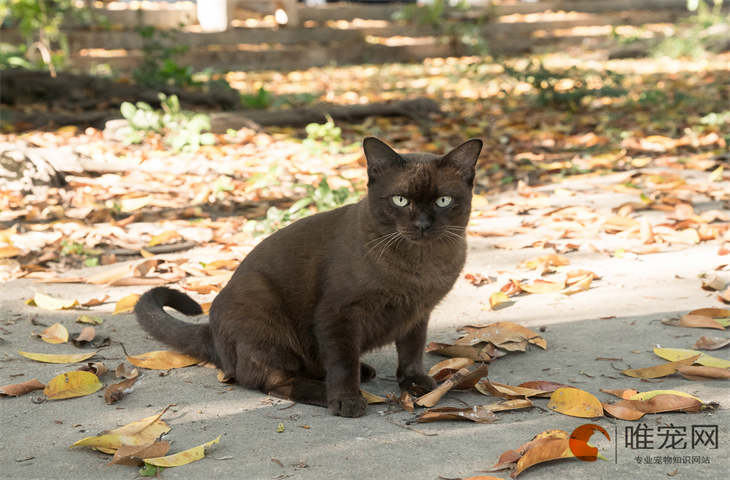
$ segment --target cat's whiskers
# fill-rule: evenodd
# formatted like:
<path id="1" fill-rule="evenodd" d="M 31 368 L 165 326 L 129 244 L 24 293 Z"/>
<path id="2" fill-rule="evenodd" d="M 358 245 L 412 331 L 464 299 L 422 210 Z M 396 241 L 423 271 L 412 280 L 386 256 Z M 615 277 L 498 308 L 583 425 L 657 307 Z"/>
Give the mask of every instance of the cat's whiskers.
<path id="1" fill-rule="evenodd" d="M 372 244 L 368 249 L 366 253 L 366 256 L 377 250 L 381 246 L 386 244 L 395 237 L 399 236 L 399 232 L 395 231 L 380 236 L 370 241 L 366 242 L 365 246 Z"/>
<path id="2" fill-rule="evenodd" d="M 383 246 L 380 250 L 379 254 L 376 258 L 377 261 L 382 257 L 386 250 L 391 246 L 397 247 L 397 246 L 401 239 L 406 239 L 399 231 L 396 231 L 394 236 L 389 239 Z"/>

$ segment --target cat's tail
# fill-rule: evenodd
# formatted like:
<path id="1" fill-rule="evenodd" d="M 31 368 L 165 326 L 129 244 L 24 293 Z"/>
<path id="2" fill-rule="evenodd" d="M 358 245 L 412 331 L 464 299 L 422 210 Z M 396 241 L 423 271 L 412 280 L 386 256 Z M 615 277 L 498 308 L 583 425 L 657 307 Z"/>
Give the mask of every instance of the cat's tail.
<path id="1" fill-rule="evenodd" d="M 134 310 L 137 319 L 142 328 L 156 339 L 168 345 L 181 352 L 205 361 L 215 362 L 215 356 L 210 328 L 210 324 L 192 324 L 177 319 L 163 310 L 163 306 L 169 306 L 186 315 L 198 315 L 202 313 L 202 309 L 198 303 L 185 293 L 165 287 L 156 287 L 143 294 L 138 301 Z"/>

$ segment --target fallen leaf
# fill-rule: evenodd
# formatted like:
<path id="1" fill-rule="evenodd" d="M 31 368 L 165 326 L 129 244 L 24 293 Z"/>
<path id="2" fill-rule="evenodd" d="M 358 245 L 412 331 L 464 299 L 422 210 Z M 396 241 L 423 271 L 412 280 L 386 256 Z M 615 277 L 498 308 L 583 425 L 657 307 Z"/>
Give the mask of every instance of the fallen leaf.
<path id="1" fill-rule="evenodd" d="M 554 282 L 540 279 L 536 279 L 530 284 L 519 284 L 521 290 L 529 293 L 536 294 L 555 293 L 559 292 L 565 288 L 565 282 Z"/>
<path id="2" fill-rule="evenodd" d="M 60 299 L 60 298 L 53 297 L 40 293 L 36 292 L 33 298 L 27 302 L 29 305 L 33 305 L 46 310 L 60 310 L 73 308 L 79 304 L 77 300 Z"/>
<path id="3" fill-rule="evenodd" d="M 421 406 L 428 407 L 432 407 L 439 402 L 440 399 L 450 390 L 459 383 L 470 373 L 468 369 L 462 368 L 453 374 L 442 383 L 430 392 L 417 398 L 415 404 Z"/>
<path id="4" fill-rule="evenodd" d="M 103 319 L 99 317 L 87 315 L 83 314 L 85 315 L 80 315 L 76 320 L 77 323 L 81 323 L 95 325 L 99 325 L 103 323 Z"/>
<path id="5" fill-rule="evenodd" d="M 684 366 L 678 368 L 678 372 L 684 377 L 690 380 L 719 379 L 730 379 L 730 369 L 704 366 Z"/>
<path id="6" fill-rule="evenodd" d="M 528 259 L 521 262 L 518 266 L 518 268 L 530 270 L 536 270 L 541 274 L 551 271 L 553 271 L 559 266 L 568 265 L 570 262 L 568 258 L 562 255 L 556 254 L 549 254 Z"/>
<path id="7" fill-rule="evenodd" d="M 491 423 L 497 421 L 498 417 L 490 410 L 482 406 L 472 406 L 474 407 L 463 408 L 447 407 L 430 409 L 417 416 L 416 421 L 420 423 L 424 423 L 448 420 L 467 420 L 479 423 Z"/>
<path id="8" fill-rule="evenodd" d="M 498 306 L 510 301 L 509 296 L 505 293 L 501 291 L 497 291 L 492 293 L 489 298 L 489 303 L 491 310 L 495 310 Z"/>
<path id="9" fill-rule="evenodd" d="M 85 365 L 79 368 L 78 370 L 83 371 L 87 371 L 92 373 L 99 377 L 106 373 L 108 370 L 106 366 L 105 366 L 103 362 L 90 362 Z"/>
<path id="10" fill-rule="evenodd" d="M 71 340 L 77 346 L 81 346 L 92 341 L 96 335 L 95 328 L 91 326 L 87 326 L 89 327 L 84 327 L 78 335 Z"/>
<path id="11" fill-rule="evenodd" d="M 723 302 L 726 303 L 730 303 L 730 287 L 726 289 L 718 295 L 718 299 Z"/>
<path id="12" fill-rule="evenodd" d="M 368 404 L 379 404 L 384 403 L 388 400 L 386 398 L 366 391 L 361 389 L 360 392 L 362 395 L 366 400 Z"/>
<path id="13" fill-rule="evenodd" d="M 402 391 L 399 399 L 399 403 L 403 409 L 409 412 L 414 412 L 415 408 L 414 399 L 407 391 Z"/>
<path id="14" fill-rule="evenodd" d="M 660 320 L 663 324 L 671 326 L 676 326 L 692 328 L 710 328 L 724 330 L 725 328 L 716 320 L 708 316 L 686 314 L 678 319 L 674 318 Z"/>
<path id="15" fill-rule="evenodd" d="M 526 341 L 536 345 L 543 349 L 547 349 L 547 342 L 537 333 L 521 325 L 511 322 L 497 322 L 487 325 L 469 325 L 461 328 L 468 333 L 454 343 L 458 345 L 472 345 L 482 342 L 492 343 L 495 347 L 510 350 L 511 346 L 516 346 L 518 347 Z"/>
<path id="16" fill-rule="evenodd" d="M 437 379 L 436 377 L 441 372 L 447 370 L 449 375 L 460 369 L 475 364 L 473 359 L 462 357 L 454 357 L 442 361 L 429 368 L 428 375 L 435 378 L 437 382 L 443 380 L 443 378 Z"/>
<path id="17" fill-rule="evenodd" d="M 511 399 L 516 399 L 525 398 L 533 396 L 543 396 L 550 392 L 542 390 L 519 386 L 512 386 L 486 380 L 483 380 L 474 387 L 482 394 Z"/>
<path id="18" fill-rule="evenodd" d="M 470 273 L 466 273 L 463 277 L 473 285 L 477 287 L 484 286 L 482 285 L 493 283 L 496 279 L 496 278 L 483 275 L 478 273 L 474 274 Z"/>
<path id="19" fill-rule="evenodd" d="M 606 393 L 610 394 L 622 399 L 631 399 L 639 392 L 633 389 L 613 389 L 615 390 L 607 389 L 602 389 L 601 387 L 600 391 Z"/>
<path id="20" fill-rule="evenodd" d="M 73 371 L 58 375 L 49 381 L 44 390 L 46 397 L 51 400 L 57 400 L 78 397 L 88 395 L 94 393 L 103 387 L 97 376 L 92 373 L 84 371 Z"/>
<path id="21" fill-rule="evenodd" d="M 169 451 L 170 443 L 166 441 L 157 441 L 149 445 L 139 446 L 122 446 L 118 448 L 109 464 L 117 464 L 133 466 L 139 466 L 144 465 L 143 458 L 156 457 L 164 456 Z"/>
<path id="22" fill-rule="evenodd" d="M 59 323 L 55 323 L 43 331 L 40 335 L 41 338 L 44 342 L 52 344 L 59 344 L 68 342 L 69 335 L 68 331 L 64 326 Z"/>
<path id="23" fill-rule="evenodd" d="M 694 346 L 695 349 L 702 350 L 715 350 L 723 348 L 730 345 L 730 339 L 726 339 L 722 337 L 713 337 L 701 336 L 697 341 Z"/>
<path id="24" fill-rule="evenodd" d="M 656 355 L 667 360 L 674 361 L 682 360 L 697 355 L 701 356 L 694 362 L 700 365 L 707 366 L 712 366 L 720 368 L 730 368 L 730 361 L 711 356 L 694 350 L 671 348 L 662 348 L 656 347 L 653 350 Z"/>
<path id="25" fill-rule="evenodd" d="M 139 376 L 139 371 L 135 368 L 131 367 L 127 364 L 123 362 L 118 364 L 115 370 L 115 374 L 116 378 L 133 378 Z"/>
<path id="26" fill-rule="evenodd" d="M 730 317 L 730 309 L 727 309 L 710 307 L 708 308 L 702 308 L 693 310 L 688 313 L 688 315 L 697 315 L 704 316 L 712 318 L 719 318 Z"/>
<path id="27" fill-rule="evenodd" d="M 0 396 L 11 396 L 15 397 L 20 396 L 35 390 L 44 389 L 45 385 L 35 378 L 22 383 L 0 386 Z"/>
<path id="28" fill-rule="evenodd" d="M 89 307 L 96 306 L 100 305 L 106 302 L 106 301 L 109 297 L 109 295 L 105 295 L 103 298 L 99 299 L 93 298 L 85 302 L 82 302 L 81 305 L 85 307 Z"/>
<path id="29" fill-rule="evenodd" d="M 167 467 L 165 468 L 181 466 L 204 458 L 206 449 L 210 448 L 212 445 L 216 444 L 220 441 L 221 435 L 216 438 L 204 444 L 194 447 L 172 455 L 159 457 L 148 458 L 142 459 L 145 463 L 160 467 Z"/>
<path id="30" fill-rule="evenodd" d="M 555 390 L 551 396 L 547 407 L 555 411 L 566 415 L 584 418 L 591 418 L 598 417 L 603 415 L 603 410 L 600 402 L 594 395 L 579 389 L 571 387 L 565 387 Z"/>
<path id="31" fill-rule="evenodd" d="M 682 396 L 694 399 L 701 402 L 699 398 L 688 393 L 676 390 L 652 390 L 645 392 L 637 392 L 630 396 L 627 400 L 636 400 L 645 401 L 655 397 L 659 395 L 671 395 Z"/>
<path id="32" fill-rule="evenodd" d="M 173 351 L 151 351 L 139 355 L 127 357 L 127 361 L 133 365 L 142 368 L 161 370 L 166 370 L 174 368 L 181 368 L 200 363 L 200 360 L 188 355 Z"/>
<path id="33" fill-rule="evenodd" d="M 488 364 L 482 364 L 475 369 L 471 371 L 458 382 L 453 388 L 460 390 L 469 390 L 475 387 L 480 380 L 488 375 Z"/>
<path id="34" fill-rule="evenodd" d="M 17 256 L 21 254 L 22 252 L 19 248 L 12 246 L 2 246 L 4 247 L 0 247 L 0 259 L 9 258 Z"/>
<path id="35" fill-rule="evenodd" d="M 93 352 L 81 354 L 49 354 L 33 353 L 21 351 L 17 352 L 22 356 L 35 361 L 47 363 L 55 363 L 59 364 L 68 363 L 75 363 L 84 361 L 94 356 L 98 352 Z"/>
<path id="36" fill-rule="evenodd" d="M 531 448 L 542 440 L 549 438 L 560 438 L 568 440 L 570 436 L 568 432 L 561 430 L 548 430 L 540 433 L 531 440 L 525 443 L 516 449 L 508 450 L 501 454 L 496 464 L 484 471 L 490 472 L 514 468 L 518 460 Z"/>
<path id="37" fill-rule="evenodd" d="M 569 445 L 569 439 L 559 438 L 545 438 L 536 441 L 517 462 L 515 470 L 509 475 L 515 479 L 520 473 L 534 465 L 545 462 L 565 458 L 575 457 Z"/>
<path id="38" fill-rule="evenodd" d="M 115 308 L 113 314 L 131 313 L 140 297 L 140 295 L 136 294 L 132 294 L 122 298 L 116 303 Z"/>
<path id="39" fill-rule="evenodd" d="M 622 374 L 633 377 L 646 379 L 662 377 L 676 373 L 678 368 L 685 365 L 690 365 L 699 359 L 700 354 L 680 360 L 649 367 L 637 369 L 628 369 L 621 372 Z"/>
<path id="40" fill-rule="evenodd" d="M 702 284 L 701 288 L 712 291 L 719 291 L 724 289 L 727 283 L 717 275 L 708 275 L 702 280 Z"/>
<path id="41" fill-rule="evenodd" d="M 590 290 L 590 286 L 594 278 L 593 274 L 587 274 L 577 279 L 569 286 L 560 292 L 565 295 L 570 295 L 584 291 Z"/>
<path id="42" fill-rule="evenodd" d="M 134 386 L 141 376 L 138 375 L 108 386 L 104 389 L 104 398 L 106 403 L 110 405 L 115 403 L 123 398 L 134 390 Z"/>
<path id="43" fill-rule="evenodd" d="M 559 388 L 566 387 L 570 387 L 570 385 L 563 384 L 549 381 L 533 381 L 523 382 L 517 386 L 542 391 L 546 393 L 551 393 Z M 538 394 L 537 396 L 543 396 Z"/>
<path id="44" fill-rule="evenodd" d="M 647 400 L 620 400 L 613 404 L 603 403 L 604 411 L 617 419 L 633 421 L 639 419 L 647 413 L 653 413 L 672 412 L 676 411 L 683 412 L 697 412 L 702 409 L 703 403 L 695 398 L 684 396 L 668 394 L 659 394 Z"/>
<path id="45" fill-rule="evenodd" d="M 170 406 L 168 406 L 159 413 L 133 422 L 113 430 L 94 436 L 84 438 L 74 443 L 71 447 L 84 446 L 90 447 L 108 454 L 112 454 L 119 448 L 123 446 L 141 446 L 148 445 L 154 442 L 162 435 L 170 431 L 170 427 L 161 418 Z"/>
<path id="46" fill-rule="evenodd" d="M 89 284 L 104 285 L 108 285 L 113 283 L 132 274 L 132 266 L 127 264 L 108 269 L 90 276 L 84 281 Z"/>
<path id="47" fill-rule="evenodd" d="M 464 357 L 481 362 L 488 362 L 497 357 L 501 356 L 494 346 L 490 344 L 472 345 L 455 345 L 443 343 L 431 342 L 426 346 L 426 352 L 432 353 L 449 357 Z"/>

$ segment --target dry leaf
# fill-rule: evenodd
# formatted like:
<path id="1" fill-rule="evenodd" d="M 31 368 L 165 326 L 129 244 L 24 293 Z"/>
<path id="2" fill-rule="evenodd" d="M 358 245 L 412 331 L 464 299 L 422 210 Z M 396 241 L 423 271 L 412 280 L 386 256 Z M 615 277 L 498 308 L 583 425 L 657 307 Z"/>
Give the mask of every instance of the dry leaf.
<path id="1" fill-rule="evenodd" d="M 462 368 L 467 367 L 475 363 L 473 359 L 462 357 L 454 357 L 440 362 L 431 367 L 428 372 L 428 375 L 434 378 L 437 382 L 441 381 L 447 376 Z"/>
<path id="2" fill-rule="evenodd" d="M 574 282 L 569 286 L 561 291 L 562 294 L 567 295 L 571 295 L 582 291 L 586 291 L 590 289 L 590 286 L 595 276 L 591 273 L 590 273 L 578 278 L 573 278 Z"/>
<path id="3" fill-rule="evenodd" d="M 75 337 L 72 339 L 73 343 L 77 346 L 81 346 L 92 341 L 95 337 L 95 328 L 91 326 L 83 328 L 81 332 Z"/>
<path id="4" fill-rule="evenodd" d="M 489 298 L 489 303 L 491 310 L 496 310 L 498 306 L 502 305 L 502 307 L 506 303 L 510 301 L 509 296 L 505 293 L 501 291 L 497 291 L 492 293 Z"/>
<path id="5" fill-rule="evenodd" d="M 726 339 L 722 337 L 713 337 L 701 336 L 697 341 L 694 346 L 695 349 L 702 350 L 715 350 L 723 348 L 730 345 L 730 339 Z"/>
<path id="6" fill-rule="evenodd" d="M 547 407 L 555 411 L 566 415 L 584 418 L 591 418 L 598 417 L 603 415 L 603 410 L 600 402 L 594 395 L 579 389 L 571 387 L 565 387 L 555 390 L 551 396 Z"/>
<path id="7" fill-rule="evenodd" d="M 415 408 L 414 399 L 407 391 L 402 391 L 399 399 L 399 403 L 403 409 L 409 412 L 414 412 Z"/>
<path id="8" fill-rule="evenodd" d="M 727 309 L 710 307 L 708 308 L 702 308 L 693 310 L 688 313 L 688 315 L 696 315 L 705 316 L 713 318 L 719 318 L 730 317 L 730 309 Z"/>
<path id="9" fill-rule="evenodd" d="M 15 397 L 20 396 L 35 390 L 44 389 L 45 385 L 35 378 L 28 381 L 21 383 L 0 386 L 0 396 L 13 396 Z"/>
<path id="10" fill-rule="evenodd" d="M 56 363 L 60 364 L 67 363 L 75 363 L 84 361 L 94 356 L 98 352 L 93 352 L 81 354 L 49 354 L 33 353 L 21 351 L 17 352 L 22 356 L 35 361 L 47 363 Z"/>
<path id="11" fill-rule="evenodd" d="M 109 295 L 105 295 L 103 298 L 99 299 L 94 298 L 87 301 L 81 303 L 82 306 L 87 307 L 97 306 L 102 304 L 106 302 L 106 301 L 109 297 Z"/>
<path id="12" fill-rule="evenodd" d="M 520 473 L 534 465 L 545 462 L 565 458 L 575 457 L 569 445 L 569 439 L 559 438 L 545 438 L 536 441 L 517 462 L 515 470 L 509 475 L 515 479 Z"/>
<path id="13" fill-rule="evenodd" d="M 417 416 L 416 421 L 420 423 L 449 420 L 468 420 L 479 423 L 491 423 L 497 421 L 498 417 L 486 406 L 472 406 L 474 407 L 463 408 L 447 407 L 430 409 Z"/>
<path id="14" fill-rule="evenodd" d="M 545 392 L 545 395 L 538 394 L 533 396 L 547 396 L 559 388 L 572 386 L 564 384 L 548 381 L 543 381 L 539 380 L 537 381 L 533 381 L 523 382 L 517 386 L 534 390 L 539 390 Z"/>
<path id="15" fill-rule="evenodd" d="M 127 264 L 108 269 L 90 276 L 86 280 L 86 284 L 107 285 L 127 276 L 131 275 L 132 269 L 131 265 Z"/>
<path id="16" fill-rule="evenodd" d="M 12 246 L 2 246 L 4 247 L 0 247 L 0 259 L 9 258 L 14 257 L 19 255 L 23 252 L 22 251 L 16 247 Z"/>
<path id="17" fill-rule="evenodd" d="M 721 379 L 730 379 L 730 369 L 704 366 L 683 366 L 678 368 L 678 373 L 684 377 L 690 380 Z"/>
<path id="18" fill-rule="evenodd" d="M 459 390 L 469 390 L 475 387 L 480 380 L 488 375 L 488 364 L 482 364 L 474 370 L 469 372 L 469 374 L 462 378 L 453 388 Z"/>
<path id="19" fill-rule="evenodd" d="M 174 368 L 182 368 L 200 363 L 200 360 L 188 355 L 173 351 L 153 351 L 134 356 L 128 356 L 127 361 L 133 365 L 141 368 L 161 370 L 166 370 Z"/>
<path id="20" fill-rule="evenodd" d="M 73 371 L 58 375 L 49 381 L 44 390 L 46 397 L 51 400 L 57 400 L 71 398 L 88 395 L 94 393 L 103 387 L 97 376 L 92 373 L 84 371 Z"/>
<path id="21" fill-rule="evenodd" d="M 172 455 L 160 457 L 148 458 L 143 459 L 145 463 L 165 468 L 181 466 L 204 458 L 206 450 L 220 441 L 221 436 L 219 436 L 213 440 L 206 443 Z"/>
<path id="22" fill-rule="evenodd" d="M 68 331 L 64 326 L 59 323 L 55 323 L 43 331 L 40 335 L 41 339 L 45 342 L 52 344 L 59 344 L 68 342 L 69 335 Z"/>
<path id="23" fill-rule="evenodd" d="M 98 377 L 102 376 L 104 374 L 108 371 L 107 367 L 105 366 L 103 362 L 90 362 L 80 368 L 77 370 L 90 372 L 94 374 Z"/>
<path id="24" fill-rule="evenodd" d="M 730 368 L 730 361 L 711 356 L 704 353 L 693 350 L 686 349 L 664 348 L 654 347 L 653 352 L 658 356 L 667 360 L 674 361 L 682 360 L 697 355 L 701 356 L 694 362 L 700 365 L 707 366 L 711 366 L 721 368 Z"/>
<path id="25" fill-rule="evenodd" d="M 600 389 L 601 392 L 607 393 L 623 399 L 632 399 L 638 392 L 633 389 L 617 389 L 613 390 L 607 389 Z"/>
<path id="26" fill-rule="evenodd" d="M 139 376 L 139 371 L 135 368 L 131 367 L 127 364 L 123 362 L 118 364 L 115 370 L 115 378 L 133 378 Z"/>
<path id="27" fill-rule="evenodd" d="M 542 390 L 519 386 L 512 386 L 486 380 L 484 380 L 476 384 L 476 390 L 485 395 L 497 396 L 498 397 L 510 399 L 522 399 L 533 396 L 543 396 L 549 393 L 549 392 Z"/>
<path id="28" fill-rule="evenodd" d="M 440 399 L 451 389 L 460 382 L 470 373 L 468 369 L 462 368 L 453 374 L 440 385 L 430 392 L 417 398 L 415 404 L 421 406 L 428 407 L 432 407 L 439 402 Z"/>
<path id="29" fill-rule="evenodd" d="M 87 315 L 83 314 L 85 315 L 80 315 L 76 320 L 77 323 L 81 323 L 95 325 L 99 325 L 103 323 L 103 319 L 99 317 L 91 316 Z"/>
<path id="30" fill-rule="evenodd" d="M 141 296 L 137 294 L 132 294 L 122 298 L 116 303 L 115 308 L 113 314 L 131 313 L 134 309 L 134 307 Z"/>
<path id="31" fill-rule="evenodd" d="M 541 275 L 549 271 L 555 271 L 556 267 L 567 265 L 570 263 L 568 258 L 562 255 L 554 254 L 549 254 L 532 258 L 525 260 L 518 265 L 518 268 L 530 270 L 537 270 Z"/>
<path id="32" fill-rule="evenodd" d="M 426 347 L 426 352 L 432 353 L 449 357 L 464 357 L 481 362 L 488 362 L 495 358 L 501 356 L 492 344 L 470 345 L 453 345 L 444 343 L 430 342 Z"/>
<path id="33" fill-rule="evenodd" d="M 146 457 L 156 457 L 163 456 L 169 451 L 170 443 L 166 441 L 157 441 L 149 445 L 139 446 L 122 446 L 118 448 L 109 464 L 117 464 L 133 466 L 142 466 L 144 463 L 142 459 Z"/>
<path id="34" fill-rule="evenodd" d="M 520 283 L 519 286 L 521 290 L 528 293 L 537 294 L 554 293 L 559 292 L 565 288 L 565 282 L 554 282 L 540 279 L 536 279 L 530 284 L 524 284 Z"/>
<path id="35" fill-rule="evenodd" d="M 170 431 L 170 426 L 160 419 L 170 406 L 168 406 L 158 414 L 135 421 L 113 430 L 91 437 L 86 437 L 74 443 L 71 447 L 83 446 L 87 446 L 111 455 L 119 448 L 123 446 L 141 446 L 148 445 L 154 442 L 162 435 Z"/>
<path id="36" fill-rule="evenodd" d="M 29 305 L 33 305 L 46 310 L 60 310 L 73 308 L 79 304 L 77 300 L 70 300 L 53 297 L 40 293 L 36 292 L 33 298 L 27 302 Z"/>
<path id="37" fill-rule="evenodd" d="M 680 360 L 676 361 L 639 369 L 628 369 L 621 372 L 622 374 L 633 377 L 647 379 L 654 378 L 658 378 L 673 374 L 676 372 L 679 367 L 693 364 L 700 356 L 700 354 Z"/>
<path id="38" fill-rule="evenodd" d="M 710 274 L 703 278 L 702 284 L 702 288 L 706 290 L 715 291 L 719 291 L 724 289 L 726 285 L 726 282 L 718 276 Z"/>
<path id="39" fill-rule="evenodd" d="M 158 259 L 148 259 L 135 265 L 133 272 L 134 276 L 139 277 L 145 277 L 149 272 L 154 270 L 161 261 Z"/>
<path id="40" fill-rule="evenodd" d="M 550 438 L 559 438 L 567 440 L 570 438 L 570 434 L 565 431 L 556 429 L 544 431 L 533 437 L 533 439 L 525 443 L 516 449 L 506 451 L 501 454 L 496 464 L 493 466 L 485 470 L 490 472 L 513 468 L 515 467 L 516 463 L 525 453 L 542 440 Z"/>
<path id="41" fill-rule="evenodd" d="M 520 349 L 524 345 L 525 341 L 536 345 L 543 349 L 547 349 L 547 342 L 537 333 L 521 325 L 511 322 L 497 322 L 487 325 L 466 326 L 461 328 L 467 331 L 466 335 L 455 342 L 458 345 L 472 345 L 482 342 L 488 342 L 499 348 L 503 348 L 508 350 Z"/>
<path id="42" fill-rule="evenodd" d="M 110 405 L 115 403 L 123 398 L 134 390 L 134 386 L 141 376 L 136 376 L 108 386 L 104 389 L 104 398 L 106 403 Z"/>
<path id="43" fill-rule="evenodd" d="M 366 391 L 361 389 L 360 391 L 361 395 L 365 398 L 368 404 L 381 404 L 386 402 L 387 400 L 386 398 Z"/>
<path id="44" fill-rule="evenodd" d="M 697 412 L 701 410 L 703 405 L 698 399 L 685 396 L 668 394 L 659 394 L 647 400 L 621 400 L 613 404 L 603 404 L 605 411 L 612 416 L 619 419 L 632 421 L 640 419 L 645 413 L 653 413 L 672 412 L 676 411 L 683 412 Z"/>
<path id="45" fill-rule="evenodd" d="M 678 319 L 674 318 L 660 320 L 663 324 L 671 326 L 676 326 L 692 328 L 710 328 L 724 330 L 724 327 L 716 320 L 708 316 L 694 315 L 687 314 Z"/>

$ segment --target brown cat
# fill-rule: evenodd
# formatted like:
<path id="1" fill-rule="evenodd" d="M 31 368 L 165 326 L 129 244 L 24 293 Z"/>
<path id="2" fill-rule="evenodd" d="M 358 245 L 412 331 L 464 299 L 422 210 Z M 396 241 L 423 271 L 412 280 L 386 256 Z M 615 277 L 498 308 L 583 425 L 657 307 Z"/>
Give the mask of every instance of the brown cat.
<path id="1" fill-rule="evenodd" d="M 365 414 L 366 402 L 360 392 L 360 384 L 376 376 L 373 368 L 359 362 L 360 354 L 395 341 L 398 355 L 397 379 L 402 390 L 417 387 L 432 389 L 436 384 L 424 371 L 422 362 L 429 316 L 436 304 L 450 291 L 464 264 L 466 252 L 465 230 L 470 214 L 475 164 L 483 143 L 479 140 L 469 140 L 442 157 L 425 153 L 399 155 L 382 141 L 369 136 L 363 143 L 367 160 L 368 194 L 360 202 L 304 218 L 274 233 L 249 253 L 211 305 L 209 324 L 190 324 L 174 318 L 161 308 L 168 305 L 189 316 L 202 313 L 198 304 L 184 293 L 162 287 L 149 290 L 140 299 L 134 311 L 141 326 L 154 337 L 180 351 L 215 363 L 225 374 L 245 386 L 301 402 L 329 407 L 332 414 L 355 418 Z"/>

